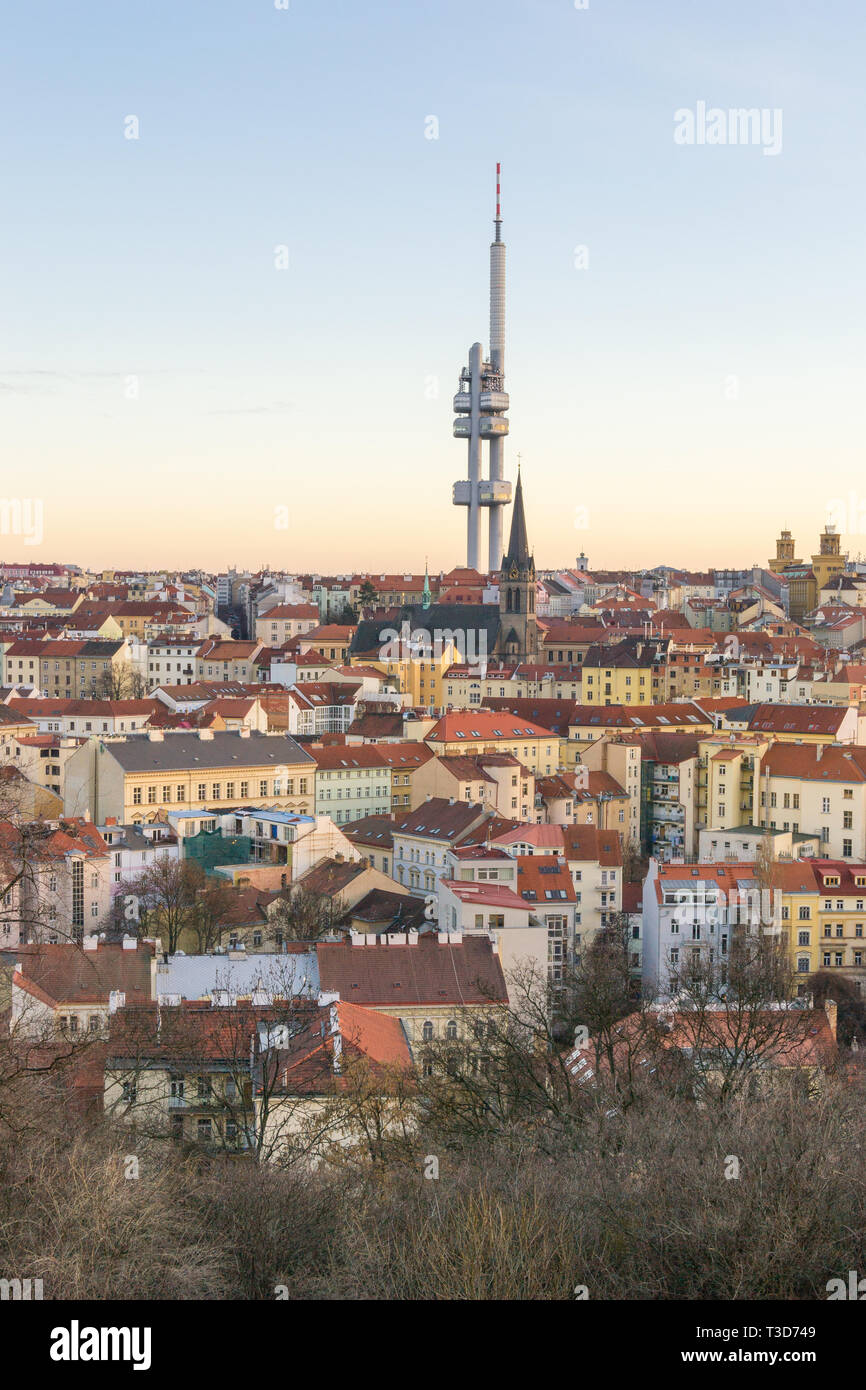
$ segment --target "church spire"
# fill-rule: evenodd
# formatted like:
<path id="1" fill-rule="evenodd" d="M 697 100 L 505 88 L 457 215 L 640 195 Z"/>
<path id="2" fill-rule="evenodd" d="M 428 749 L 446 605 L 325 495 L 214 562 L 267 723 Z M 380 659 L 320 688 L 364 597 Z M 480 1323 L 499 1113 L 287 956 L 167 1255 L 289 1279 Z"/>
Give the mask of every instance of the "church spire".
<path id="1" fill-rule="evenodd" d="M 519 465 L 512 516 L 508 551 L 503 559 L 502 569 L 515 567 L 519 570 L 528 570 L 532 562 L 529 550 L 523 498 L 521 472 Z"/>
<path id="2" fill-rule="evenodd" d="M 431 606 L 432 596 L 429 582 L 428 563 L 425 558 L 425 580 L 422 593 L 422 608 L 426 610 Z"/>

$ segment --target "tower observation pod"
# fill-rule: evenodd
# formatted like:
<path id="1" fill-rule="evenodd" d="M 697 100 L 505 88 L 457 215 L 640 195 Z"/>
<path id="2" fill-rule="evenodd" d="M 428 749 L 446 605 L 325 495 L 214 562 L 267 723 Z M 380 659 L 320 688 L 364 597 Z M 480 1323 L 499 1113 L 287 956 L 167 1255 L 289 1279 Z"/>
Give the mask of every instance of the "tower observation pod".
<path id="1" fill-rule="evenodd" d="M 501 240 L 500 167 L 497 163 L 495 234 L 490 247 L 490 356 L 484 360 L 482 345 L 476 342 L 470 350 L 468 364 L 461 370 L 458 391 L 453 400 L 455 415 L 453 435 L 468 442 L 468 477 L 455 483 L 453 489 L 453 504 L 467 508 L 467 566 L 483 572 L 497 571 L 502 560 L 503 510 L 511 502 L 511 484 L 504 478 L 504 439 L 509 431 L 508 418 L 509 398 L 504 388 L 505 310 L 505 243 Z M 482 557 L 482 509 L 488 513 L 488 553 L 486 566 Z M 482 477 L 482 443 L 488 443 L 488 477 Z"/>

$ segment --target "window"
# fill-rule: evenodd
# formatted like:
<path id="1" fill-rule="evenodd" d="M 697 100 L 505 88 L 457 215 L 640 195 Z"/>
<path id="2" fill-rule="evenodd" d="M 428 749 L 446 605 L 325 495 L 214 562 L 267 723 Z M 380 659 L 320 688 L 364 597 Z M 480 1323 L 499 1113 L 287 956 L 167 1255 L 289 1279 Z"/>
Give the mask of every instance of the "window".
<path id="1" fill-rule="evenodd" d="M 138 786 L 133 788 L 133 794 L 132 796 L 133 804 L 141 804 L 142 800 L 142 788 Z"/>
<path id="2" fill-rule="evenodd" d="M 456 1021 L 450 1020 L 446 1026 L 446 1038 L 449 1040 L 457 1040 L 457 1026 Z"/>
<path id="3" fill-rule="evenodd" d="M 428 1020 L 423 1023 L 422 1034 L 423 1041 L 428 1042 L 432 1041 L 434 1034 L 434 1030 L 432 1021 Z"/>

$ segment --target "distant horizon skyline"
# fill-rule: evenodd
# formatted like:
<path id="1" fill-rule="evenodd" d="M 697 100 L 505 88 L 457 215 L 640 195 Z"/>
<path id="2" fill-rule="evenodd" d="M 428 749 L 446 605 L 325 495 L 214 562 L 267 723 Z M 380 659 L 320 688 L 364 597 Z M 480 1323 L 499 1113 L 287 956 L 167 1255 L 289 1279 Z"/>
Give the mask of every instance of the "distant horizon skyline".
<path id="1" fill-rule="evenodd" d="M 158 574 L 162 573 L 199 572 L 217 576 L 233 570 L 237 572 L 283 574 L 290 576 L 302 574 L 339 577 L 411 574 L 415 576 L 424 574 L 424 565 L 382 567 L 346 566 L 317 566 L 305 565 L 295 567 L 236 562 L 217 567 L 191 563 L 131 565 L 127 562 L 82 564 L 76 559 L 36 558 L 32 548 L 19 556 L 8 556 L 0 548 L 0 566 L 73 566 L 85 573 L 120 572 Z M 674 564 L 662 559 L 653 564 L 638 564 L 594 563 L 591 555 L 587 555 L 589 572 L 647 572 L 662 568 L 680 572 L 700 573 L 755 567 L 768 568 L 769 551 L 763 558 L 737 563 Z M 576 562 L 580 555 L 579 550 L 570 562 L 559 565 L 545 563 L 536 556 L 536 566 L 539 573 L 577 569 Z M 465 556 L 448 565 L 428 565 L 431 578 L 446 574 L 453 570 L 466 568 Z M 844 545 L 846 537 L 842 534 L 841 552 L 852 562 L 866 561 L 866 554 L 855 553 Z M 802 551 L 801 559 L 806 562 L 817 552 L 817 534 L 815 549 L 801 545 L 792 531 L 797 550 Z M 773 551 L 778 534 L 789 527 L 779 527 L 770 544 Z M 496 574 L 481 574 L 496 583 Z"/>

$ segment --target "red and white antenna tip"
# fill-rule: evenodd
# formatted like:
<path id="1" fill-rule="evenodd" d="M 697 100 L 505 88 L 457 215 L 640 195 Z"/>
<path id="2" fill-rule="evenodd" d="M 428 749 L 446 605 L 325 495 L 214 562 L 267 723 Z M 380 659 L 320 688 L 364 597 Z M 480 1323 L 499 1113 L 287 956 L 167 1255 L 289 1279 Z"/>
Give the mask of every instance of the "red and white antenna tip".
<path id="1" fill-rule="evenodd" d="M 497 221 L 501 220 L 500 207 L 500 178 L 501 164 L 497 162 L 496 167 L 496 219 Z"/>

